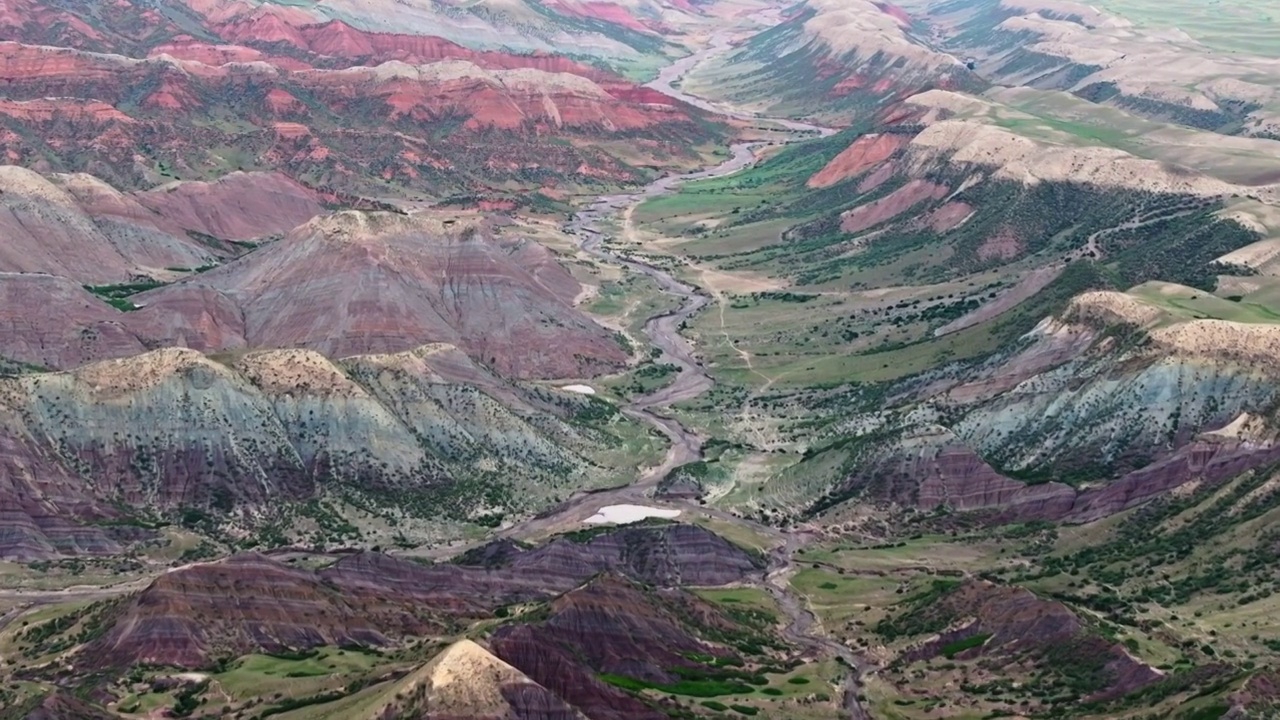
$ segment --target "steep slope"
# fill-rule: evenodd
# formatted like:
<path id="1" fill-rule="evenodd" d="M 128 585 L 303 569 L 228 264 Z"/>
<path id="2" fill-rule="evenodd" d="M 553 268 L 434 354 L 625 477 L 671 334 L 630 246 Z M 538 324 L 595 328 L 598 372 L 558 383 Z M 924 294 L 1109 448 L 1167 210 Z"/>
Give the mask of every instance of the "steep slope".
<path id="1" fill-rule="evenodd" d="M 201 508 L 216 523 L 257 525 L 288 520 L 292 505 L 329 493 L 357 493 L 390 515 L 431 519 L 438 531 L 446 523 L 541 510 L 556 494 L 608 482 L 617 468 L 597 465 L 590 459 L 610 438 L 588 423 L 568 424 L 556 412 L 571 419 L 577 405 L 565 398 L 560 406 L 489 377 L 481 384 L 452 381 L 432 370 L 439 357 L 447 375 L 456 376 L 465 362 L 460 353 L 432 348 L 397 357 L 373 358 L 374 370 L 360 357 L 338 366 L 314 352 L 291 350 L 250 353 L 236 360 L 215 361 L 193 351 L 173 349 L 89 365 L 70 373 L 36 374 L 0 380 L 0 398 L 8 416 L 6 501 L 10 510 L 4 555 L 35 558 L 65 553 L 110 551 L 118 546 L 98 527 L 74 528 L 100 519 L 173 515 L 184 508 Z M 470 375 L 486 378 L 477 367 Z"/>
<path id="2" fill-rule="evenodd" d="M 144 662 L 190 668 L 209 667 L 218 657 L 346 644 L 387 647 L 407 638 L 435 634 L 454 621 L 487 617 L 503 605 L 564 598 L 552 602 L 562 620 L 581 596 L 621 617 L 632 616 L 633 636 L 613 631 L 595 651 L 626 658 L 628 643 L 647 643 L 665 658 L 679 660 L 678 652 L 702 647 L 681 633 L 669 608 L 658 612 L 636 587 L 622 580 L 589 584 L 587 591 L 572 590 L 607 568 L 627 573 L 634 572 L 592 545 L 583 545 L 579 563 L 562 566 L 556 574 L 547 574 L 543 565 L 522 562 L 503 568 L 479 568 L 453 564 L 425 565 L 372 552 L 348 556 L 319 571 L 293 567 L 256 553 L 239 554 L 223 561 L 191 565 L 167 572 L 129 600 L 91 609 L 101 616 L 101 632 L 77 653 L 95 667 L 116 668 Z M 632 531 L 624 540 L 639 551 L 653 544 L 670 543 L 682 553 L 696 553 L 697 547 L 686 544 L 689 536 L 662 532 L 637 535 Z M 633 576 L 639 581 L 656 579 L 666 587 L 672 580 L 653 577 L 642 570 Z M 254 599 L 227 604 L 226 596 L 246 593 Z M 723 583 L 742 581 L 744 574 L 739 574 Z M 693 536 L 708 532 L 697 528 Z"/>
<path id="3" fill-rule="evenodd" d="M 704 682 L 707 694 L 719 694 L 712 687 L 750 693 L 750 686 L 743 684 L 757 663 L 770 664 L 770 654 L 760 644 L 775 644 L 770 632 L 732 620 L 714 606 L 683 590 L 653 592 L 615 575 L 603 575 L 549 603 L 544 620 L 524 624 L 516 622 L 496 630 L 490 641 L 493 652 L 591 717 L 603 720 L 647 720 L 665 717 L 664 708 L 644 697 L 621 692 L 619 688 L 682 692 L 679 682 L 692 693 Z"/>
<path id="4" fill-rule="evenodd" d="M 1079 705 L 1098 704 L 1130 694 L 1160 682 L 1164 674 L 1132 656 L 1122 644 L 1107 638 L 1104 631 L 1060 602 L 1040 598 L 1023 588 L 1002 586 L 983 581 L 952 582 L 938 581 L 934 589 L 904 603 L 904 611 L 878 625 L 876 631 L 895 644 L 896 656 L 890 665 L 889 682 L 906 686 L 904 678 L 915 671 L 917 677 L 937 674 L 930 680 L 945 682 L 946 670 L 927 670 L 930 659 L 945 655 L 954 669 L 958 661 L 974 688 L 984 688 L 986 682 L 1020 678 L 1016 694 L 1038 703 L 1074 702 Z M 984 690 L 958 701 L 967 705 L 980 703 Z M 928 696 L 928 682 L 917 682 L 919 696 Z M 914 692 L 901 702 L 905 704 L 914 698 Z M 988 675 L 985 666 L 997 670 Z M 910 644 L 900 643 L 905 636 Z"/>
<path id="5" fill-rule="evenodd" d="M 0 230 L 7 239 L 0 253 L 0 271 L 50 273 L 88 284 L 104 284 L 127 281 L 136 275 L 163 273 L 167 267 L 196 267 L 210 262 L 216 255 L 189 239 L 165 231 L 162 217 L 138 211 L 125 196 L 120 196 L 116 212 L 107 212 L 99 198 L 86 197 L 92 179 L 76 177 L 50 180 L 30 170 L 0 165 Z"/>
<path id="6" fill-rule="evenodd" d="M 105 357 L 119 357 L 140 354 L 147 350 L 142 340 L 125 326 L 121 313 L 71 280 L 44 274 L 2 273 L 0 277 L 0 344 L 0 356 L 34 369 L 75 367 Z"/>
<path id="7" fill-rule="evenodd" d="M 317 219 L 290 232 L 283 240 L 230 264 L 170 287 L 137 296 L 135 302 L 147 307 L 146 322 L 169 313 L 184 317 L 191 306 L 184 300 L 195 288 L 212 291 L 231 300 L 242 318 L 243 334 L 239 340 L 186 335 L 185 343 L 207 351 L 241 343 L 253 347 L 304 347 L 334 356 L 405 351 L 427 343 L 451 343 L 508 378 L 587 377 L 622 365 L 627 357 L 609 333 L 571 308 L 578 284 L 553 262 L 536 274 L 529 256 L 548 253 L 540 247 L 505 235 L 476 216 L 344 212 Z"/>
<path id="8" fill-rule="evenodd" d="M 648 92 L 616 75 L 557 57 L 526 57 L 468 51 L 451 45 L 434 49 L 415 36 L 381 39 L 345 62 L 296 50 L 317 64 L 277 56 L 280 47 L 266 40 L 267 52 L 183 41 L 150 54 L 92 53 L 75 45 L 63 47 L 7 42 L 0 44 L 0 76 L 8 93 L 0 109 L 6 128 L 0 135 L 0 149 L 7 161 L 40 169 L 92 173 L 123 189 L 147 188 L 173 180 L 201 181 L 238 171 L 280 172 L 326 194 L 351 193 L 382 198 L 450 197 L 599 182 L 632 183 L 649 176 L 648 167 L 679 167 L 699 158 L 693 147 L 725 138 L 730 129 L 707 121 L 702 112 Z M 270 178 L 251 179 L 283 197 L 303 194 Z M 640 139 L 622 151 L 615 141 Z M 191 208 L 184 208 L 187 224 L 194 219 Z"/>
<path id="9" fill-rule="evenodd" d="M 118 667 L 131 663 L 150 663 L 186 667 L 204 667 L 215 653 L 243 654 L 255 650 L 278 651 L 329 644 L 385 645 L 388 641 L 383 632 L 424 634 L 430 624 L 407 613 L 372 617 L 370 609 L 353 604 L 339 592 L 317 583 L 310 572 L 286 566 L 256 554 L 241 554 L 221 562 L 198 565 L 161 576 L 118 612 L 119 616 L 103 635 L 82 651 L 88 661 L 102 667 Z M 234 590 L 239 600 L 229 605 L 224 598 Z"/>
<path id="10" fill-rule="evenodd" d="M 471 640 L 462 640 L 449 646 L 424 666 L 395 685 L 395 697 L 373 717 L 419 717 L 443 720 L 450 718 L 474 718 L 481 720 L 583 720 L 584 716 L 549 691 Z"/>
<path id="11" fill-rule="evenodd" d="M 984 84 L 958 59 L 934 49 L 915 34 L 911 18 L 889 2 L 809 0 L 787 9 L 781 21 L 748 38 L 735 51 L 695 70 L 683 84 L 694 94 L 729 100 L 776 114 L 815 117 L 836 125 L 847 125 L 852 115 L 862 114 L 927 88 L 978 89 Z"/>
<path id="12" fill-rule="evenodd" d="M 1127 3 L 1108 3 L 1100 9 L 1083 3 L 989 0 L 973 3 L 915 1 L 904 4 L 933 25 L 936 40 L 953 52 L 969 57 L 977 73 L 1001 85 L 1065 91 L 1091 102 L 1210 131 L 1275 138 L 1280 134 L 1280 85 L 1267 78 L 1276 64 L 1268 39 L 1276 38 L 1275 21 L 1264 14 L 1249 18 L 1247 7 L 1235 8 L 1206 21 L 1204 7 L 1196 3 L 1177 1 L 1164 16 L 1148 16 Z"/>
<path id="13" fill-rule="evenodd" d="M 387 37 L 433 36 L 473 48 L 510 50 L 519 53 L 571 53 L 614 65 L 632 63 L 666 50 L 666 43 L 658 32 L 666 27 L 659 15 L 687 20 L 693 15 L 691 6 L 656 2 L 634 3 L 550 3 L 514 1 L 473 3 L 465 5 L 427 0 L 394 6 L 387 2 L 358 3 L 347 0 L 334 0 L 302 10 L 270 2 L 191 3 L 208 17 L 212 29 L 225 39 L 239 42 L 280 40 L 321 54 L 352 58 L 376 53 L 387 45 Z"/>
<path id="14" fill-rule="evenodd" d="M 137 201 L 185 232 L 224 241 L 248 241 L 286 232 L 322 213 L 322 199 L 317 193 L 278 173 L 250 173 L 234 172 L 211 182 L 176 182 L 136 194 Z"/>
<path id="15" fill-rule="evenodd" d="M 946 385 L 947 393 L 893 418 L 873 432 L 828 449 L 826 461 L 838 456 L 847 478 L 809 510 L 820 513 L 853 498 L 926 510 L 944 507 L 954 511 L 982 513 L 996 521 L 1059 520 L 1086 522 L 1109 516 L 1186 486 L 1219 485 L 1251 469 L 1265 467 L 1280 459 L 1276 441 L 1274 375 L 1269 369 L 1278 351 L 1275 326 L 1214 319 L 1177 319 L 1155 305 L 1115 292 L 1091 292 L 1073 299 L 1060 320 L 1046 320 L 1023 338 L 1021 347 L 964 382 Z M 801 472 L 783 481 L 788 497 L 805 491 Z M 1075 348 L 1075 354 L 1064 359 L 1054 346 Z M 1196 297 L 1197 291 L 1183 287 L 1184 297 Z"/>

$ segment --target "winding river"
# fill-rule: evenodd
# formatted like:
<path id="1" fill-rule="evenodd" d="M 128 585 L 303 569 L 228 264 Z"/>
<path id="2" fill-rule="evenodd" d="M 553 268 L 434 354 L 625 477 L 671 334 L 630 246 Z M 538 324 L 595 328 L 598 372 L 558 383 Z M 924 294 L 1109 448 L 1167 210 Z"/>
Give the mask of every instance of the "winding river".
<path id="1" fill-rule="evenodd" d="M 645 473 L 631 489 L 647 489 L 657 484 L 671 469 L 701 459 L 703 439 L 657 409 L 694 398 L 711 389 L 715 383 L 695 355 L 693 347 L 679 332 L 682 323 L 690 319 L 711 301 L 709 296 L 657 266 L 616 253 L 603 242 L 608 234 L 607 225 L 615 223 L 625 210 L 649 199 L 672 194 L 685 182 L 729 176 L 753 165 L 758 149 L 771 143 L 761 142 L 733 144 L 729 159 L 713 167 L 690 173 L 661 177 L 634 193 L 602 196 L 570 218 L 567 229 L 580 238 L 580 247 L 595 257 L 646 275 L 664 292 L 680 301 L 678 309 L 649 317 L 642 328 L 651 344 L 662 352 L 660 361 L 677 366 L 679 373 L 673 382 L 648 394 L 633 399 L 624 407 L 624 412 L 653 426 L 669 439 L 672 446 L 664 462 Z M 706 100 L 686 93 L 676 87 L 680 79 L 701 62 L 732 49 L 729 30 L 712 36 L 707 47 L 666 67 L 647 86 L 679 101 L 719 115 L 741 120 L 758 121 L 791 133 L 776 142 L 789 143 L 809 137 L 831 135 L 834 129 L 783 118 L 761 117 L 718 106 Z"/>
<path id="2" fill-rule="evenodd" d="M 673 468 L 702 459 L 702 438 L 659 409 L 700 396 L 715 384 L 695 354 L 692 344 L 679 333 L 681 325 L 712 301 L 709 296 L 660 267 L 616 252 L 605 243 L 611 225 L 618 223 L 624 212 L 647 200 L 674 193 L 683 182 L 728 176 L 755 164 L 757 150 L 769 142 L 734 144 L 729 158 L 718 165 L 697 172 L 660 178 L 634 193 L 602 196 L 570 219 L 567 230 L 579 237 L 581 250 L 609 263 L 622 266 L 651 278 L 663 292 L 679 300 L 678 308 L 649 317 L 642 328 L 650 343 L 661 351 L 660 360 L 680 369 L 673 383 L 631 400 L 622 410 L 627 414 L 652 426 L 668 438 L 672 444 L 662 464 L 646 471 L 635 484 L 598 494 L 588 502 L 572 502 L 531 522 L 549 527 L 583 508 L 644 499 Z M 860 702 L 861 661 L 851 649 L 816 630 L 817 620 L 788 584 L 795 567 L 793 555 L 806 539 L 798 533 L 784 535 L 775 529 L 702 506 L 699 512 L 746 525 L 780 542 L 770 555 L 770 566 L 763 583 L 788 620 L 782 631 L 789 640 L 818 654 L 829 654 L 840 659 L 849 670 L 842 704 L 850 720 L 866 720 L 870 717 Z M 791 133 L 777 142 L 786 143 L 834 133 L 833 129 L 783 118 L 770 118 L 742 113 L 690 95 L 677 88 L 678 81 L 701 62 L 732 49 L 728 30 L 712 37 L 706 48 L 667 67 L 648 86 L 680 101 L 723 116 L 765 123 Z"/>

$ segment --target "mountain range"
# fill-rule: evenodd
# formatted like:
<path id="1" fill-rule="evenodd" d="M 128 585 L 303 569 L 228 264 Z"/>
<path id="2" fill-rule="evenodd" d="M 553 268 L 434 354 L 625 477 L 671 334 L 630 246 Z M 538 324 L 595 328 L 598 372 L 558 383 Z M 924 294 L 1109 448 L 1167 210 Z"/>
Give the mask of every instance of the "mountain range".
<path id="1" fill-rule="evenodd" d="M 1280 26 L 1258 0 L 1101 0 L 1097 7 L 1063 0 L 476 0 L 15 0 L 0 4 L 0 584 L 0 719 L 111 718 L 622 720 L 1033 718 L 1252 718 L 1280 712 L 1277 611 L 1280 307 L 1280 141 L 1276 120 Z"/>

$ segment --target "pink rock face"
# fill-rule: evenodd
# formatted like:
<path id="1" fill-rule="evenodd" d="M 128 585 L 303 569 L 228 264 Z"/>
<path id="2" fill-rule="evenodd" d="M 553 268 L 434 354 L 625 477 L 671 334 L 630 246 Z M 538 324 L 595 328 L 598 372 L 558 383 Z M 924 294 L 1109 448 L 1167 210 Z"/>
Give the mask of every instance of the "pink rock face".
<path id="1" fill-rule="evenodd" d="M 310 571 L 289 567 L 256 554 L 244 554 L 219 563 L 204 564 L 162 575 L 126 607 L 112 629 L 84 650 L 86 658 L 99 667 L 119 667 L 121 663 L 143 662 L 191 668 L 207 667 L 214 653 L 230 649 L 237 655 L 257 649 L 274 650 L 354 643 L 377 646 L 386 644 L 386 638 L 376 627 L 403 632 L 426 633 L 430 625 L 405 612 L 390 618 L 378 618 L 321 585 Z"/>
<path id="2" fill-rule="evenodd" d="M 841 216 L 841 230 L 850 233 L 860 232 L 897 217 L 918 204 L 930 199 L 939 199 L 946 196 L 949 191 L 946 187 L 922 180 L 910 180 L 903 186 L 883 198 L 845 212 Z"/>
<path id="3" fill-rule="evenodd" d="M 188 182 L 135 194 L 139 202 L 176 226 L 222 240 L 251 240 L 288 231 L 321 213 L 323 209 L 317 194 L 281 173 L 233 173 L 213 182 Z"/>
<path id="4" fill-rule="evenodd" d="M 85 176 L 59 176 L 56 183 L 27 169 L 0 166 L 0 234 L 5 240 L 0 246 L 0 272 L 53 273 L 85 284 L 107 284 L 128 281 L 131 277 L 168 267 L 194 267 L 206 263 L 214 256 L 187 237 L 176 237 L 165 229 L 163 220 L 107 186 Z"/>
<path id="5" fill-rule="evenodd" d="M 1249 470 L 1280 461 L 1280 447 L 1258 444 L 1231 439 L 1205 438 L 1189 443 L 1151 465 L 1129 473 L 1107 486 L 1082 493 L 1065 518 L 1073 522 L 1090 522 L 1141 504 L 1191 481 L 1201 481 L 1211 485 L 1225 481 Z"/>
<path id="6" fill-rule="evenodd" d="M 875 461 L 866 463 L 850 481 L 851 487 L 865 487 L 874 499 L 925 510 L 945 506 L 962 512 L 997 511 L 1012 515 L 1051 515 L 1059 517 L 1069 512 L 1077 494 L 1068 486 L 1054 483 L 1030 485 L 1001 475 L 949 432 L 938 428 L 936 432 L 920 434 L 903 440 Z"/>
<path id="7" fill-rule="evenodd" d="M 1023 251 L 1025 244 L 1021 238 L 1013 231 L 1007 228 L 1002 228 L 986 239 L 978 249 L 978 256 L 980 260 L 988 260 L 992 259 L 1009 260 L 1019 256 Z"/>
<path id="8" fill-rule="evenodd" d="M 956 201 L 945 204 L 928 214 L 924 219 L 924 223 L 935 232 L 942 233 L 955 228 L 972 213 L 973 208 L 966 203 Z"/>
<path id="9" fill-rule="evenodd" d="M 212 288 L 195 284 L 183 284 L 166 291 L 163 303 L 156 307 L 150 306 L 147 299 L 135 296 L 134 301 L 142 305 L 142 309 L 128 314 L 124 321 L 130 329 L 148 340 L 149 345 L 163 347 L 183 347 L 205 352 L 243 349 L 247 347 L 244 320 L 240 307 L 228 296 Z M 123 357 L 126 353 L 97 356 L 94 360 L 109 357 Z"/>
<path id="10" fill-rule="evenodd" d="M 24 42 L 0 43 L 0 113 L 16 127 L 0 129 L 0 159 L 35 168 L 65 167 L 102 176 L 125 190 L 152 187 L 159 177 L 197 178 L 229 161 L 225 148 L 245 150 L 252 166 L 372 197 L 381 197 L 387 180 L 417 193 L 482 194 L 498 186 L 542 184 L 530 176 L 578 176 L 628 182 L 642 180 L 642 167 L 659 166 L 690 155 L 688 148 L 726 133 L 697 119 L 689 107 L 615 75 L 560 56 L 471 50 L 439 38 L 362 31 L 337 21 L 316 24 L 311 14 L 221 6 L 211 12 L 206 24 L 227 42 L 218 45 L 175 32 L 154 45 L 49 47 L 56 39 L 36 32 Z M 633 140 L 648 159 L 622 158 L 613 140 Z M 453 69 L 435 74 L 430 64 L 455 60 L 475 65 L 460 74 Z M 209 221 L 187 204 L 184 228 L 198 230 Z M 231 124 L 206 122 L 213 111 L 234 113 Z M 418 132 L 425 123 L 438 127 L 447 118 L 443 134 Z M 390 60 L 403 63 L 392 68 L 374 69 Z M 281 58 L 281 44 L 295 47 Z M 242 231 L 223 239 L 246 239 Z"/>
<path id="11" fill-rule="evenodd" d="M 55 369 L 75 367 L 96 359 L 139 354 L 147 350 L 136 334 L 126 327 L 126 315 L 86 291 L 78 284 L 67 279 L 46 275 L 2 273 L 0 277 L 0 356 L 34 366 Z"/>
<path id="12" fill-rule="evenodd" d="M 886 160 L 908 143 L 911 136 L 896 134 L 871 134 L 860 137 L 808 180 L 805 184 L 811 188 L 819 188 L 828 187 L 848 178 L 855 177 Z"/>
<path id="13" fill-rule="evenodd" d="M 283 239 L 231 264 L 175 285 L 138 297 L 147 307 L 147 327 L 183 328 L 187 345 L 215 350 L 224 342 L 241 343 L 234 315 L 217 295 L 229 299 L 243 316 L 243 342 L 252 347 L 301 347 L 314 349 L 332 357 L 402 351 L 438 341 L 459 346 L 473 358 L 511 378 L 585 377 L 623 365 L 627 357 L 608 331 L 587 319 L 570 305 L 579 285 L 542 250 L 526 242 L 498 240 L 480 225 L 450 227 L 391 213 L 349 213 L 322 219 L 299 228 Z M 195 302 L 194 288 L 205 289 Z"/>
<path id="14" fill-rule="evenodd" d="M 37 560 L 64 554 L 110 554 L 120 552 L 121 546 L 99 526 L 81 524 L 92 520 L 112 517 L 116 514 L 108 503 L 98 501 L 87 493 L 84 481 L 66 470 L 55 456 L 23 427 L 18 413 L 4 404 L 0 404 L 0 557 L 21 561 Z"/>

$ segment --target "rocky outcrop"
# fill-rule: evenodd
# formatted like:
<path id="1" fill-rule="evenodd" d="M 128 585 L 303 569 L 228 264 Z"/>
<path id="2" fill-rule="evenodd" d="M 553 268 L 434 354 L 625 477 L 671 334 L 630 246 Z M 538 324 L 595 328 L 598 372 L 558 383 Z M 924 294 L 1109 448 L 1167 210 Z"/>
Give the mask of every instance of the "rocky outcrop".
<path id="1" fill-rule="evenodd" d="M 976 452 L 1004 467 L 1021 471 L 1052 467 L 1063 469 L 1099 461 L 1118 469 L 1117 475 L 1141 465 L 1142 458 L 1156 459 L 1184 445 L 1199 432 L 1220 428 L 1245 412 L 1261 412 L 1277 399 L 1271 373 L 1255 362 L 1240 362 L 1226 356 L 1217 359 L 1154 344 L 1123 348 L 1106 341 L 1090 352 L 1028 378 L 1006 392 L 967 409 L 962 419 L 951 427 Z"/>
<path id="2" fill-rule="evenodd" d="M 6 239 L 0 251 L 0 271 L 52 273 L 87 285 L 125 282 L 135 275 L 161 273 L 168 267 L 195 267 L 209 262 L 216 256 L 189 239 L 166 232 L 156 216 L 149 217 L 122 197 L 119 204 L 109 207 L 101 194 L 93 194 L 91 182 L 79 176 L 51 180 L 29 170 L 13 166 L 0 166 L 0 232 Z"/>
<path id="3" fill-rule="evenodd" d="M 763 559 L 698 526 L 676 523 L 651 526 L 626 526 L 583 538 L 572 536 L 556 539 L 533 550 L 525 550 L 505 544 L 490 546 L 461 557 L 456 561 L 467 566 L 510 570 L 559 579 L 566 589 L 576 583 L 575 579 L 607 571 L 620 573 L 643 582 L 660 587 L 724 585 L 742 581 L 764 569 Z"/>
<path id="4" fill-rule="evenodd" d="M 859 468 L 847 482 L 846 492 L 922 510 L 931 510 L 941 507 L 963 512 L 998 510 L 1011 516 L 1059 518 L 1069 513 L 1077 495 L 1071 487 L 1058 483 L 1032 485 L 1001 475 L 945 428 L 934 426 L 913 431 L 859 464 Z"/>
<path id="5" fill-rule="evenodd" d="M 12 43 L 0 44 L 0 81 L 7 93 L 0 110 L 16 128 L 0 134 L 0 157 L 19 165 L 91 172 L 127 189 L 150 188 L 173 177 L 190 181 L 147 195 L 148 208 L 172 208 L 181 227 L 213 237 L 242 240 L 286 230 L 304 219 L 316 200 L 268 171 L 206 187 L 209 171 L 266 170 L 369 197 L 469 196 L 508 186 L 534 189 L 567 181 L 635 182 L 648 176 L 638 167 L 669 165 L 694 156 L 687 148 L 725 131 L 703 121 L 693 109 L 647 91 L 621 77 L 556 56 L 470 51 L 440 39 L 359 31 L 340 22 L 295 27 L 269 14 L 291 32 L 267 38 L 259 26 L 232 33 L 232 39 L 260 43 L 273 51 L 179 40 L 128 55 Z M 294 44 L 305 59 L 275 57 L 282 47 L 271 42 Z M 611 141 L 639 139 L 624 156 Z M 277 217 L 263 211 L 272 202 L 285 211 Z M 264 194 L 244 193 L 244 186 L 262 186 Z M 133 152 L 146 146 L 158 162 Z M 276 225 L 263 234 L 253 221 Z M 224 123 L 205 122 L 210 114 L 229 119 Z M 31 142 L 36 138 L 57 138 L 52 144 Z"/>
<path id="6" fill-rule="evenodd" d="M 600 680 L 592 669 L 583 665 L 569 650 L 549 642 L 545 633 L 534 627 L 520 625 L 503 628 L 491 641 L 493 652 L 571 704 L 593 720 L 663 720 L 669 716 L 659 710 L 650 707 L 635 697 Z"/>
<path id="7" fill-rule="evenodd" d="M 551 692 L 471 640 L 461 640 L 448 647 L 424 666 L 396 684 L 396 699 L 370 716 L 369 720 L 393 717 L 413 717 L 431 720 L 587 720 L 584 716 Z"/>
<path id="8" fill-rule="evenodd" d="M 937 200 L 946 196 L 949 188 L 923 180 L 909 180 L 905 185 L 882 198 L 844 212 L 840 217 L 840 229 L 847 233 L 857 233 L 898 217 L 915 206 L 928 200 Z"/>
<path id="9" fill-rule="evenodd" d="M 696 611 L 677 614 L 670 602 L 698 602 L 681 593 L 682 599 L 665 599 L 624 579 L 606 574 L 552 602 L 547 619 L 535 624 L 503 626 L 494 634 L 491 643 L 495 653 L 594 719 L 611 720 L 656 720 L 665 714 L 596 679 L 602 672 L 659 684 L 677 680 L 676 668 L 699 669 L 699 665 L 689 657 L 711 653 L 731 657 L 733 653 L 703 639 L 682 618 L 700 616 Z M 719 617 L 719 612 L 707 607 L 707 617 Z"/>
<path id="10" fill-rule="evenodd" d="M 691 666 L 688 656 L 703 652 L 707 646 L 691 634 L 672 613 L 631 582 L 613 575 L 604 575 L 550 603 L 550 616 L 538 626 L 548 639 L 553 638 L 556 645 L 570 649 L 589 667 L 598 672 L 631 677 L 653 683 L 669 683 L 679 679 L 672 669 Z"/>
<path id="11" fill-rule="evenodd" d="M 857 443 L 855 470 L 814 508 L 824 510 L 852 497 L 927 511 L 940 507 L 979 513 L 995 523 L 1034 520 L 1089 522 L 1132 508 L 1192 482 L 1212 486 L 1280 459 L 1272 412 L 1277 398 L 1271 360 L 1278 352 L 1273 327 L 1214 320 L 1172 322 L 1158 309 L 1119 292 L 1089 292 L 1073 300 L 1061 319 L 1047 319 L 1023 339 L 1019 350 L 978 371 L 966 383 L 954 384 L 876 440 Z M 936 424 L 934 413 L 944 413 L 947 425 Z"/>
<path id="12" fill-rule="evenodd" d="M 63 463 L 56 452 L 47 447 L 24 423 L 24 413 L 0 402 L 0 479 L 0 557 L 12 560 L 29 561 L 64 555 L 118 553 L 122 548 L 107 528 L 93 522 L 113 517 L 115 512 L 109 503 L 86 492 L 85 481 Z"/>
<path id="13" fill-rule="evenodd" d="M 462 615 L 479 616 L 497 606 L 548 598 L 550 594 L 566 592 L 599 573 L 616 573 L 658 587 L 727 585 L 750 578 L 763 571 L 763 561 L 704 529 L 692 525 L 675 524 L 652 527 L 621 527 L 599 533 L 587 540 L 560 537 L 530 550 L 501 541 L 470 551 L 449 564 L 420 565 L 377 553 L 364 553 L 344 558 L 319 573 L 321 578 L 353 597 L 363 597 L 374 603 L 379 596 L 412 599 L 440 610 Z"/>
<path id="14" fill-rule="evenodd" d="M 105 357 L 119 357 L 140 354 L 148 350 L 138 334 L 128 328 L 122 313 L 87 291 L 78 283 L 65 278 L 41 274 L 0 273 L 0 356 L 38 369 L 75 367 Z"/>

